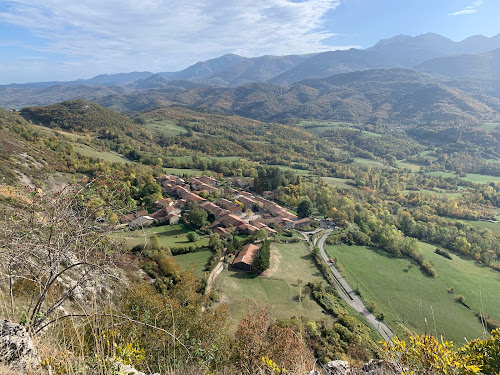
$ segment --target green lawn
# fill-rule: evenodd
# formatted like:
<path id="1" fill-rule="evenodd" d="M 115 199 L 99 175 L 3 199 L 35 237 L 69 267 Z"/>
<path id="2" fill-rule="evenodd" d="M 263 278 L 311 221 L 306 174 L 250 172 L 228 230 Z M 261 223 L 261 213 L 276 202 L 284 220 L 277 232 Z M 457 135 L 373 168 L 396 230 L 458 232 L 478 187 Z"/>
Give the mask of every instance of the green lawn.
<path id="1" fill-rule="evenodd" d="M 187 133 L 187 130 L 185 128 L 174 125 L 171 121 L 167 120 L 163 121 L 153 120 L 154 121 L 147 122 L 144 126 L 149 130 L 160 133 L 168 137 L 176 136 L 178 135 Z"/>
<path id="2" fill-rule="evenodd" d="M 454 255 L 451 261 L 434 253 L 435 246 L 421 243 L 421 249 L 427 259 L 433 262 L 438 275 L 436 279 L 425 276 L 416 265 L 409 269 L 410 260 L 389 257 L 381 250 L 359 246 L 327 246 L 327 250 L 331 257 L 336 257 L 345 269 L 349 283 L 353 286 L 359 285 L 362 297 L 377 304 L 377 312 L 384 312 L 387 321 L 397 334 L 401 335 L 403 331 L 396 322 L 401 322 L 412 331 L 433 333 L 459 343 L 464 343 L 466 338 L 470 340 L 481 336 L 483 332 L 482 326 L 473 313 L 479 310 L 482 302 L 485 313 L 500 321 L 500 284 L 499 273 L 488 268 L 480 266 L 471 261 L 462 259 Z M 472 310 L 468 309 L 454 300 L 456 294 L 462 294 Z M 449 287 L 454 288 L 455 294 L 448 293 Z"/>
<path id="3" fill-rule="evenodd" d="M 208 236 L 202 237 L 199 241 L 192 243 L 188 241 L 186 235 L 191 229 L 182 224 L 177 224 L 173 225 L 169 225 L 152 227 L 142 230 L 131 231 L 125 228 L 122 232 L 117 233 L 116 236 L 124 240 L 127 247 L 132 247 L 141 244 L 147 244 L 148 238 L 155 234 L 157 235 L 161 246 L 171 247 L 186 246 L 193 244 L 207 246 L 209 240 Z"/>
<path id="4" fill-rule="evenodd" d="M 182 269 L 189 269 L 193 267 L 196 275 L 201 278 L 204 276 L 204 270 L 205 266 L 208 262 L 212 254 L 209 250 L 205 250 L 196 252 L 178 255 L 174 256 L 175 261 L 177 262 Z"/>
<path id="5" fill-rule="evenodd" d="M 86 145 L 82 144 L 75 144 L 75 150 L 79 153 L 90 157 L 97 158 L 110 162 L 125 163 L 133 163 L 124 157 L 114 153 L 106 151 L 99 151 L 92 148 Z"/>
<path id="6" fill-rule="evenodd" d="M 253 303 L 259 306 L 272 305 L 276 317 L 287 318 L 294 316 L 304 315 L 312 319 L 321 319 L 327 317 L 320 306 L 308 297 L 304 298 L 301 304 L 298 299 L 299 293 L 298 279 L 302 280 L 302 287 L 310 281 L 322 278 L 305 244 L 301 242 L 292 244 L 273 244 L 272 247 L 278 251 L 280 256 L 271 258 L 271 268 L 275 271 L 266 277 L 258 277 L 246 272 L 224 270 L 217 279 L 215 285 L 227 299 L 227 303 L 232 320 L 232 330 L 236 328 L 237 322 L 246 314 L 248 305 Z"/>

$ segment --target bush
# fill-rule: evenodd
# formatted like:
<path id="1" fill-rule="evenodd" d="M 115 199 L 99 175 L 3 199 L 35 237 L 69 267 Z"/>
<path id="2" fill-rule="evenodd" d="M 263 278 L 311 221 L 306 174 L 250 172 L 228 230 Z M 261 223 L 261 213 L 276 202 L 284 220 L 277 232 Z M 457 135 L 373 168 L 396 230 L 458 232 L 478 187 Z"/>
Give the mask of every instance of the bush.
<path id="1" fill-rule="evenodd" d="M 199 236 L 196 232 L 190 232 L 186 234 L 187 239 L 191 242 L 195 242 L 198 241 L 200 237 Z"/>

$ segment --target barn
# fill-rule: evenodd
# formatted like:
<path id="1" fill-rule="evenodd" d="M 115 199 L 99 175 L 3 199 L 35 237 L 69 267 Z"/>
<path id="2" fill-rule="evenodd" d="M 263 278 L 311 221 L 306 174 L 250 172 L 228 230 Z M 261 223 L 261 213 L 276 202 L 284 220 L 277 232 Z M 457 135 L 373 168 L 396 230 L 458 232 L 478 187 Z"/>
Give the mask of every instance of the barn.
<path id="1" fill-rule="evenodd" d="M 247 271 L 251 271 L 252 264 L 259 250 L 259 247 L 253 244 L 248 244 L 243 246 L 241 250 L 235 258 L 231 265 L 236 269 Z"/>

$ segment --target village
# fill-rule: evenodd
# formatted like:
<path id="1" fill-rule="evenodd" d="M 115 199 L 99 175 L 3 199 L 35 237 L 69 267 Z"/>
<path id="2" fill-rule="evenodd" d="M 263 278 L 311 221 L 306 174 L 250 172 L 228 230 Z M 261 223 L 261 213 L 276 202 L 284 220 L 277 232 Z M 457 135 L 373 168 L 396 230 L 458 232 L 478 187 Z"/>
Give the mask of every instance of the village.
<path id="1" fill-rule="evenodd" d="M 180 177 L 166 174 L 155 181 L 162 186 L 163 196 L 169 196 L 154 202 L 151 212 L 143 209 L 135 213 L 122 216 L 120 220 L 122 225 L 127 225 L 130 230 L 142 229 L 152 226 L 175 224 L 181 220 L 183 209 L 191 202 L 207 212 L 211 222 L 201 229 L 206 232 L 210 231 L 223 236 L 230 234 L 254 235 L 260 231 L 265 231 L 268 237 L 274 237 L 281 229 L 302 229 L 310 227 L 314 218 L 301 218 L 271 200 L 274 196 L 272 192 L 265 191 L 259 196 L 248 191 L 250 185 L 239 179 L 227 180 L 218 180 L 210 176 L 191 177 L 186 180 Z M 234 260 L 231 266 L 244 270 L 250 270 L 253 261 L 259 249 L 257 245 L 249 243 L 244 246 Z"/>

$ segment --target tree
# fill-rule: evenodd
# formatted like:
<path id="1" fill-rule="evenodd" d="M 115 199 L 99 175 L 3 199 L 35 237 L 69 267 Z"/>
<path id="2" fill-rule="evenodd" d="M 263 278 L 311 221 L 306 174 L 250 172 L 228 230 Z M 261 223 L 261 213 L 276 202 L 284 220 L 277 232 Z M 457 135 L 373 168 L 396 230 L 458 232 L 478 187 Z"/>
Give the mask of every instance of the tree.
<path id="1" fill-rule="evenodd" d="M 192 226 L 196 228 L 200 228 L 208 224 L 207 217 L 208 219 L 208 215 L 206 211 L 198 207 L 194 207 L 194 208 L 190 210 L 187 216 L 187 218 L 189 222 Z"/>
<path id="2" fill-rule="evenodd" d="M 312 212 L 313 206 L 312 202 L 307 198 L 300 202 L 297 208 L 297 213 L 299 218 L 305 218 L 311 216 Z"/>
<path id="3" fill-rule="evenodd" d="M 263 272 L 270 267 L 270 242 L 269 240 L 265 240 L 261 246 L 252 264 L 252 271 L 258 274 L 262 273 Z"/>

